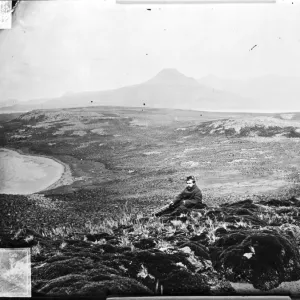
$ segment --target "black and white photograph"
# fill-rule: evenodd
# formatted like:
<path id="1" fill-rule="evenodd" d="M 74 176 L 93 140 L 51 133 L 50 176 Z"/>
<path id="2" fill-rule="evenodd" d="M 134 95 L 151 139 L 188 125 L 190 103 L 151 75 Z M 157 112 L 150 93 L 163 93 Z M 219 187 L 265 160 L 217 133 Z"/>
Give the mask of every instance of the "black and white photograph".
<path id="1" fill-rule="evenodd" d="M 1 267 L 0 284 L 6 282 L 4 293 L 24 286 L 17 280 L 25 275 L 17 268 L 10 268 L 11 260 L 1 260 L 1 251 L 27 248 L 30 253 L 30 293 L 33 297 L 96 297 L 103 300 L 108 297 L 221 296 L 300 296 L 300 4 L 297 0 L 259 1 L 173 1 L 81 0 L 31 1 L 1 1 L 0 44 L 0 256 Z"/>
<path id="2" fill-rule="evenodd" d="M 1 248 L 0 251 L 0 297 L 31 297 L 31 274 L 30 253 L 30 249 L 28 248 L 23 249 L 21 248 L 12 249 L 6 248 Z"/>

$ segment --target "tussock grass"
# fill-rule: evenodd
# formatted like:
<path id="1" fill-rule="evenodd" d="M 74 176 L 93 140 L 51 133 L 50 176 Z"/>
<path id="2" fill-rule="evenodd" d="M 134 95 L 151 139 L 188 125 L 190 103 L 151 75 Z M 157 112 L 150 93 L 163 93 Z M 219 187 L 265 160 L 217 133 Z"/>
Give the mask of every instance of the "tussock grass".
<path id="1" fill-rule="evenodd" d="M 283 214 L 279 214 L 275 211 L 271 211 L 266 213 L 261 213 L 257 215 L 259 219 L 260 219 L 264 221 L 269 225 L 278 225 L 278 226 L 286 223 L 293 224 L 295 224 L 296 221 L 293 216 L 290 215 L 285 213 Z"/>
<path id="2" fill-rule="evenodd" d="M 14 228 L 14 239 L 19 239 L 21 236 L 27 243 L 34 242 L 36 237 L 34 231 L 40 237 L 49 239 L 60 242 L 60 250 L 63 250 L 68 243 L 68 240 L 81 240 L 98 245 L 109 243 L 105 238 L 101 238 L 93 237 L 93 242 L 88 235 L 94 235 L 106 233 L 115 238 L 119 246 L 130 248 L 133 252 L 136 248 L 135 244 L 143 239 L 151 239 L 155 244 L 154 248 L 168 251 L 172 251 L 172 247 L 181 239 L 189 239 L 193 237 L 197 240 L 199 236 L 204 237 L 206 246 L 213 245 L 223 234 L 230 233 L 231 230 L 250 229 L 264 229 L 265 226 L 253 225 L 247 216 L 238 218 L 236 220 L 225 222 L 222 216 L 226 215 L 226 210 L 220 214 L 221 219 L 214 217 L 215 207 L 192 211 L 187 214 L 183 214 L 172 219 L 153 217 L 145 211 L 137 211 L 135 206 L 129 202 L 125 202 L 115 214 L 107 215 L 104 220 L 96 219 L 91 219 L 87 221 L 81 226 L 70 223 L 62 226 L 58 225 L 49 227 L 38 225 L 30 232 L 24 236 L 24 227 Z M 268 229 L 272 228 L 285 231 L 290 231 L 300 243 L 300 230 L 298 218 L 298 210 L 295 208 L 284 208 L 266 209 L 268 206 L 260 205 L 255 216 L 264 222 Z M 39 255 L 43 250 L 44 244 L 39 243 L 32 247 L 32 251 L 33 255 Z M 292 228 L 287 228 L 285 224 L 289 224 Z"/>

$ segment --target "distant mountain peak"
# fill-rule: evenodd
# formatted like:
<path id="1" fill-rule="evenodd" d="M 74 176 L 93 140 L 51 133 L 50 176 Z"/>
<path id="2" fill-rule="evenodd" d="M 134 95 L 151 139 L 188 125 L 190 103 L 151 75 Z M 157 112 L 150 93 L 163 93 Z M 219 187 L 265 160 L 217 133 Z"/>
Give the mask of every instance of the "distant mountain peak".
<path id="1" fill-rule="evenodd" d="M 161 70 L 158 74 L 177 74 L 185 76 L 183 74 L 179 72 L 176 68 L 165 68 Z"/>
<path id="2" fill-rule="evenodd" d="M 175 68 L 166 68 L 164 69 L 163 69 L 153 78 L 158 77 L 163 77 L 161 76 L 168 77 L 175 77 L 190 78 L 186 76 L 180 72 Z"/>
<path id="3" fill-rule="evenodd" d="M 148 84 L 166 84 L 185 85 L 192 85 L 196 86 L 200 84 L 194 78 L 186 76 L 174 68 L 166 68 L 161 70 L 158 74 L 151 79 L 146 82 Z"/>

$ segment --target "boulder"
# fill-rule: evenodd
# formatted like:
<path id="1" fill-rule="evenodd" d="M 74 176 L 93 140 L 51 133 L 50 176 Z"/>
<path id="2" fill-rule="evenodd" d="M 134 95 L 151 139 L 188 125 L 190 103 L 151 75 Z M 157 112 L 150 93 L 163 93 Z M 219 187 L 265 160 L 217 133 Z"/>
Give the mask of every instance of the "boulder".
<path id="1" fill-rule="evenodd" d="M 128 295 L 137 295 L 146 296 L 153 294 L 149 289 L 134 279 L 126 278 L 119 276 L 111 277 L 106 275 L 90 276 L 75 274 L 71 274 L 63 276 L 51 280 L 40 289 L 37 292 L 45 294 L 48 296 L 67 296 L 71 294 L 73 296 L 91 296 L 96 297 L 101 299 L 105 299 L 109 295 L 117 295 L 121 296 Z"/>
<path id="2" fill-rule="evenodd" d="M 150 290 L 155 291 L 157 283 L 162 281 L 169 277 L 171 273 L 175 273 L 179 271 L 183 268 L 185 269 L 192 275 L 196 268 L 188 259 L 189 254 L 180 251 L 176 251 L 173 253 L 165 253 L 164 250 L 153 249 L 151 250 L 138 250 L 125 252 L 119 257 L 112 258 L 109 262 L 105 262 L 105 264 L 113 268 L 121 268 L 123 271 L 123 276 L 129 277 L 135 279 L 140 282 L 145 286 L 147 286 Z M 200 247 L 197 248 L 200 252 Z"/>
<path id="3" fill-rule="evenodd" d="M 209 240 L 208 232 L 206 231 L 202 232 L 201 234 L 195 235 L 190 238 L 190 241 L 195 242 L 199 242 L 203 245 L 207 246 L 209 242 L 210 238 Z"/>
<path id="4" fill-rule="evenodd" d="M 143 250 L 155 247 L 156 243 L 155 243 L 154 239 L 150 238 L 143 238 L 138 241 L 139 242 L 134 243 L 134 246 L 140 249 L 145 249 Z"/>
<path id="5" fill-rule="evenodd" d="M 295 281 L 300 279 L 300 257 L 298 248 L 294 240 L 287 237 L 274 231 L 268 230 L 246 230 L 243 231 L 231 233 L 222 237 L 210 248 L 211 252 L 211 257 L 214 268 L 222 272 L 227 280 L 234 282 L 243 282 L 252 283 L 255 288 L 262 290 L 269 290 L 279 286 L 281 282 Z"/>
<path id="6" fill-rule="evenodd" d="M 67 295 L 67 288 L 70 288 L 69 289 L 73 287 L 78 286 L 77 282 L 81 282 L 83 286 L 85 282 L 88 282 L 88 278 L 86 275 L 74 274 L 69 274 L 67 275 L 58 277 L 50 280 L 45 284 L 37 291 L 40 293 L 51 295 Z M 45 283 L 45 281 L 42 282 Z"/>
<path id="7" fill-rule="evenodd" d="M 210 258 L 208 251 L 208 250 L 205 246 L 198 242 L 192 241 L 188 242 L 180 243 L 177 245 L 181 248 L 188 247 L 194 252 L 195 256 L 196 256 L 201 259 L 205 260 L 209 260 Z"/>
<path id="8" fill-rule="evenodd" d="M 162 279 L 173 271 L 179 270 L 176 263 L 181 263 L 187 266 L 188 270 L 193 270 L 194 268 L 192 264 L 187 260 L 187 255 L 181 252 L 175 253 L 165 253 L 162 251 L 156 251 L 154 250 L 150 251 L 144 250 L 146 251 L 141 251 L 137 252 L 134 256 L 134 261 L 138 262 L 144 265 L 148 270 L 155 278 Z"/>
<path id="9" fill-rule="evenodd" d="M 63 276 L 71 274 L 80 274 L 86 270 L 94 268 L 94 261 L 88 258 L 75 257 L 71 258 L 52 262 L 53 263 L 46 263 L 42 265 L 38 268 L 34 268 L 32 271 L 32 275 L 33 279 L 46 279 L 51 280 Z"/>
<path id="10" fill-rule="evenodd" d="M 153 292 L 139 282 L 131 278 L 119 277 L 112 280 L 106 280 L 99 282 L 91 282 L 83 286 L 82 288 L 78 289 L 74 292 L 74 296 L 97 296 L 97 298 L 103 296 L 130 296 L 134 295 L 135 297 L 140 296 L 149 296 L 153 295 Z"/>
<path id="11" fill-rule="evenodd" d="M 217 237 L 220 237 L 227 234 L 229 232 L 223 227 L 218 227 L 217 229 L 216 227 L 215 234 Z"/>
<path id="12" fill-rule="evenodd" d="M 166 278 L 160 281 L 161 287 L 160 289 L 163 293 L 165 295 L 211 295 L 210 287 L 205 276 L 198 274 L 194 274 L 184 269 L 179 270 L 171 272 Z"/>

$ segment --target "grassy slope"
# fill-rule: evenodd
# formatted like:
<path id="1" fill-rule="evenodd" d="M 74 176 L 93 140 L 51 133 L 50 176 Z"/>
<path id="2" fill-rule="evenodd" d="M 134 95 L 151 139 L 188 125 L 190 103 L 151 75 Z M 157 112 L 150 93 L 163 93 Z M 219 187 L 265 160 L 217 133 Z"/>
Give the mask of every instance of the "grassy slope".
<path id="1" fill-rule="evenodd" d="M 44 117 L 41 112 L 22 116 L 19 120 L 3 123 L 8 141 L 8 147 L 19 149 L 26 153 L 32 153 L 52 156 L 68 164 L 76 181 L 68 186 L 59 187 L 37 195 L 25 196 L 1 195 L 3 228 L 12 229 L 12 233 L 25 226 L 35 231 L 19 231 L 14 237 L 32 241 L 35 251 L 33 256 L 34 266 L 40 267 L 33 274 L 34 290 L 47 290 L 48 277 L 47 268 L 56 260 L 67 260 L 78 251 L 92 252 L 91 257 L 98 255 L 98 260 L 105 257 L 105 251 L 101 247 L 109 243 L 104 239 L 96 239 L 96 247 L 100 247 L 102 251 L 91 250 L 95 245 L 87 241 L 87 234 L 107 233 L 114 236 L 118 247 L 129 249 L 138 256 L 139 250 L 133 245 L 138 239 L 149 237 L 157 242 L 155 248 L 180 247 L 166 239 L 178 234 L 183 242 L 206 231 L 208 241 L 206 246 L 212 245 L 218 240 L 216 230 L 227 225 L 222 221 L 212 221 L 209 210 L 189 220 L 191 227 L 182 221 L 165 225 L 158 220 L 154 220 L 144 223 L 135 221 L 175 196 L 184 186 L 185 175 L 193 174 L 199 179 L 198 184 L 204 193 L 204 201 L 210 206 L 216 206 L 225 202 L 233 202 L 248 198 L 259 200 L 272 197 L 286 199 L 298 194 L 299 170 L 299 154 L 298 139 L 251 138 L 220 135 L 202 135 L 194 128 L 204 121 L 244 117 L 239 114 L 224 114 L 187 111 L 111 108 L 96 108 L 50 111 Z M 254 212 L 248 223 L 243 216 L 232 220 L 231 228 L 253 229 L 252 219 L 257 217 L 267 224 L 279 226 L 291 221 L 298 228 L 298 209 L 292 210 L 292 215 L 270 209 L 267 214 Z M 221 284 L 222 280 L 216 279 L 213 268 L 209 267 L 207 275 L 214 279 L 212 285 Z M 200 263 L 193 255 L 190 258 L 197 267 Z M 77 249 L 69 248 L 72 243 L 79 243 Z M 85 278 L 85 284 L 93 279 Z M 41 276 L 46 276 L 45 280 L 40 281 Z M 201 221 L 202 226 L 196 225 Z M 219 292 L 225 291 L 220 287 Z"/>
<path id="2" fill-rule="evenodd" d="M 59 200 L 68 199 L 68 207 L 77 206 L 79 212 L 84 208 L 87 217 L 97 215 L 101 212 L 111 211 L 115 212 L 117 206 L 121 206 L 125 200 L 129 200 L 138 209 L 149 210 L 149 206 L 154 208 L 176 195 L 184 186 L 185 175 L 194 174 L 198 180 L 198 184 L 204 195 L 204 201 L 209 205 L 255 197 L 265 193 L 284 194 L 298 183 L 299 148 L 297 139 L 254 139 L 234 137 L 223 135 L 204 135 L 192 129 L 203 122 L 231 118 L 243 118 L 244 114 L 216 113 L 177 110 L 113 108 L 105 107 L 94 107 L 94 108 L 55 110 L 46 112 L 45 117 L 41 112 L 23 115 L 19 121 L 15 120 L 4 124 L 9 147 L 21 149 L 25 152 L 53 156 L 69 165 L 76 181 L 70 185 L 54 189 L 45 193 Z M 79 203 L 76 197 L 84 201 Z M 71 194 L 77 190 L 77 195 Z"/>

